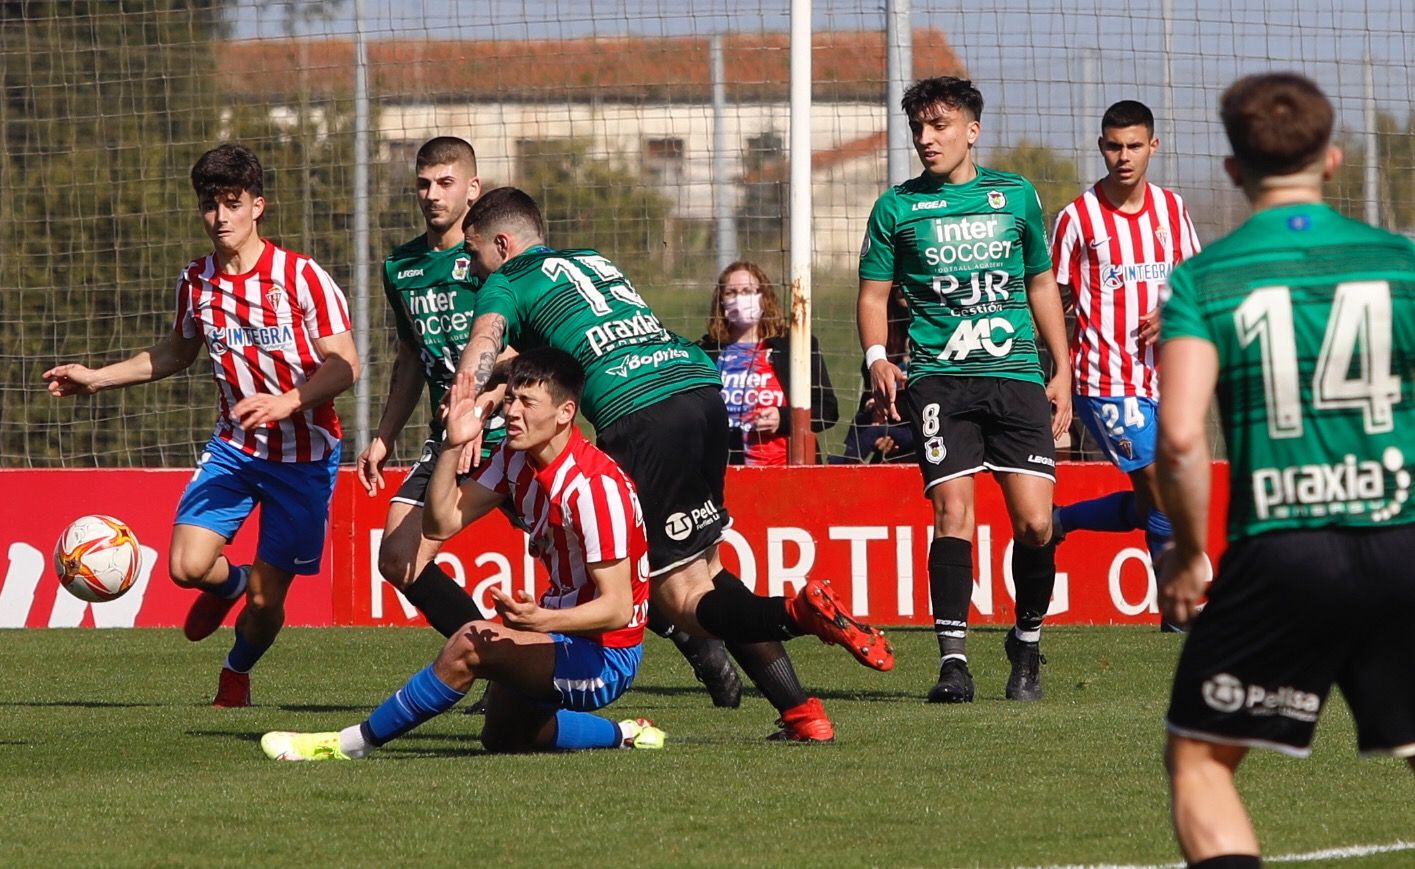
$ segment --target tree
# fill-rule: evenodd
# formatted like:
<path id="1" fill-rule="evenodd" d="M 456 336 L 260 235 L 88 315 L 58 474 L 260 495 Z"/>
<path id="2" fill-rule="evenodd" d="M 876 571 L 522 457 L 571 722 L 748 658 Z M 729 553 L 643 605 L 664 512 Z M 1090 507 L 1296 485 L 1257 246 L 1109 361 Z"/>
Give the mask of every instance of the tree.
<path id="1" fill-rule="evenodd" d="M 179 378 L 160 386 L 165 412 L 140 417 L 125 411 L 126 398 L 109 392 L 83 402 L 50 402 L 44 395 L 40 374 L 58 359 L 131 352 L 152 342 L 169 325 L 172 285 L 198 225 L 187 177 L 196 144 L 209 141 L 218 121 L 213 83 L 202 71 L 209 66 L 210 45 L 224 30 L 220 0 L 155 0 L 141 4 L 119 0 L 15 0 L 0 5 L 0 229 L 0 286 L 4 286 L 3 354 L 14 358 L 0 368 L 0 464 L 137 463 L 192 459 L 192 378 Z"/>
<path id="2" fill-rule="evenodd" d="M 1415 113 L 1410 113 L 1402 127 L 1394 115 L 1386 112 L 1378 112 L 1376 120 L 1376 141 L 1378 180 L 1379 223 L 1390 230 L 1407 232 L 1415 231 Z M 1343 213 L 1358 219 L 1365 219 L 1366 196 L 1364 186 L 1367 161 L 1364 141 L 1357 132 L 1344 131 L 1336 138 L 1346 157 L 1334 180 L 1331 189 L 1331 201 Z"/>
<path id="3" fill-rule="evenodd" d="M 215 406 L 204 356 L 184 374 L 135 390 L 119 390 L 76 401 L 53 401 L 44 396 L 40 373 L 58 361 L 110 362 L 152 345 L 171 328 L 176 276 L 185 263 L 208 252 L 188 174 L 202 152 L 223 140 L 241 141 L 261 156 L 269 206 L 261 232 L 276 242 L 313 255 L 347 291 L 352 283 L 352 107 L 348 100 L 311 100 L 305 87 L 295 106 L 241 105 L 218 92 L 210 62 L 225 31 L 224 0 L 89 0 L 82 2 L 0 2 L 0 179 L 0 305 L 0 331 L 0 465 L 191 465 L 212 427 Z M 413 235 L 404 197 L 395 205 L 386 163 L 375 161 L 370 171 L 373 251 L 383 251 Z M 375 331 L 391 335 L 385 304 L 370 305 Z"/>
<path id="4" fill-rule="evenodd" d="M 1079 194 L 1081 186 L 1079 172 L 1073 160 L 1062 156 L 1052 148 L 1023 139 L 1016 146 L 997 152 L 996 157 L 986 162 L 989 167 L 1019 174 L 1027 178 L 1037 188 L 1045 214 L 1049 216 L 1056 214 Z"/>

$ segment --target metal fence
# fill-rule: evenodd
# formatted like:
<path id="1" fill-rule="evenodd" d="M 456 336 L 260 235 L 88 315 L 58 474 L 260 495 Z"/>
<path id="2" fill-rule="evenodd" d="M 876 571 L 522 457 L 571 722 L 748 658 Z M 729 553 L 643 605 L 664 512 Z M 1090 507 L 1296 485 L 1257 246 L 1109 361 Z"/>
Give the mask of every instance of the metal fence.
<path id="1" fill-rule="evenodd" d="M 376 421 L 386 389 L 396 339 L 377 276 L 382 256 L 422 230 L 412 194 L 413 153 L 431 135 L 459 135 L 476 145 L 484 184 L 517 183 L 540 197 L 548 214 L 553 243 L 598 248 L 624 267 L 667 325 L 692 339 L 701 335 L 718 266 L 738 256 L 756 260 L 781 284 L 788 279 L 789 6 L 786 0 L 709 0 L 689 6 L 653 0 L 446 3 L 361 0 L 338 3 L 196 0 L 52 2 L 0 1 L 0 139 L 0 466 L 190 466 L 213 423 L 215 402 L 205 360 L 167 381 L 63 403 L 46 396 L 40 374 L 58 361 L 110 362 L 153 344 L 172 326 L 174 281 L 183 264 L 208 251 L 187 177 L 196 156 L 223 139 L 250 144 L 267 167 L 267 237 L 316 257 L 367 311 L 364 393 Z M 1349 163 L 1332 190 L 1341 209 L 1398 230 L 1415 231 L 1415 121 L 1411 108 L 1415 10 L 1395 0 L 1374 0 L 1321 10 L 1261 0 L 1202 1 L 1176 11 L 1168 0 L 1132 3 L 1123 14 L 1070 0 L 1042 12 L 1019 0 L 963 11 L 841 0 L 814 7 L 810 227 L 814 323 L 842 410 L 843 421 L 823 437 L 828 452 L 837 452 L 862 384 L 854 329 L 855 259 L 869 207 L 890 178 L 886 62 L 891 40 L 908 46 L 912 75 L 969 74 L 987 97 L 979 161 L 1029 175 L 1052 214 L 1102 172 L 1094 144 L 1101 111 L 1114 99 L 1139 98 L 1156 109 L 1163 154 L 1151 177 L 1184 193 L 1205 242 L 1232 228 L 1244 215 L 1242 201 L 1220 176 L 1223 144 L 1214 106 L 1221 88 L 1242 72 L 1294 68 L 1315 77 L 1334 99 Z M 415 458 L 426 410 L 419 410 L 400 441 L 399 458 Z M 338 402 L 349 423 L 363 418 L 351 393 Z M 353 457 L 365 442 L 352 423 L 345 456 Z"/>

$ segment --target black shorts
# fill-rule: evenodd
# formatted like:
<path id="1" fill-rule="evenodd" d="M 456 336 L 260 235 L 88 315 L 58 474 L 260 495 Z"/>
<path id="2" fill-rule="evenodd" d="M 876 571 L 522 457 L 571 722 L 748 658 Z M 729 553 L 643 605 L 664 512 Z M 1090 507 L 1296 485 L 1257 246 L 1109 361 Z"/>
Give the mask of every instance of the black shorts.
<path id="1" fill-rule="evenodd" d="M 1318 715 L 1334 682 L 1339 686 L 1355 721 L 1360 752 L 1415 756 L 1415 605 L 1415 524 L 1375 529 L 1329 529 L 1267 533 L 1235 542 L 1224 555 L 1207 605 L 1194 622 L 1177 666 L 1166 723 L 1172 733 L 1209 742 L 1271 748 L 1302 757 L 1308 754 Z"/>
<path id="2" fill-rule="evenodd" d="M 405 503 L 418 507 L 424 507 L 427 488 L 434 468 L 443 448 L 444 442 L 440 436 L 425 441 L 419 458 L 400 487 L 390 501 Z"/>
<path id="3" fill-rule="evenodd" d="M 987 470 L 1029 474 L 1055 481 L 1055 450 L 1051 427 L 1051 406 L 1043 387 L 1036 383 L 1000 377 L 930 376 L 909 383 L 900 400 L 914 434 L 917 460 L 923 475 L 925 493 L 937 483 Z"/>
<path id="4" fill-rule="evenodd" d="M 421 508 L 425 506 L 426 494 L 437 461 L 444 449 L 445 441 L 440 437 L 425 440 L 419 460 L 413 465 L 403 483 L 389 501 L 409 504 Z M 511 525 L 529 533 L 529 528 L 525 521 L 517 515 L 511 507 L 509 499 L 498 507 L 506 516 Z M 458 486 L 475 476 L 479 469 L 473 468 L 471 473 L 457 475 Z M 485 467 L 492 451 L 484 448 L 481 467 Z"/>
<path id="5" fill-rule="evenodd" d="M 651 574 L 658 575 L 686 563 L 720 541 L 731 520 L 722 501 L 728 454 L 728 419 L 719 388 L 703 387 L 677 394 L 623 417 L 598 432 L 597 446 L 617 462 L 637 486 L 648 539 Z"/>

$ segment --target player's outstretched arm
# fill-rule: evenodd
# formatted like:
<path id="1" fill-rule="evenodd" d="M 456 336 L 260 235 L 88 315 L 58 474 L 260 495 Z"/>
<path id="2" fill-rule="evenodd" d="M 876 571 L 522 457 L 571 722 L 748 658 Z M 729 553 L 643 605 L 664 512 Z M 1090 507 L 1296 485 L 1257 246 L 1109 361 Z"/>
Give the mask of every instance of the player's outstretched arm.
<path id="1" fill-rule="evenodd" d="M 315 339 L 314 343 L 323 360 L 313 375 L 303 384 L 279 395 L 260 393 L 246 397 L 237 403 L 231 411 L 241 427 L 247 431 L 284 419 L 301 410 L 325 404 L 350 387 L 358 379 L 360 364 L 352 333 L 348 331 Z"/>
<path id="2" fill-rule="evenodd" d="M 1059 438 L 1070 426 L 1072 419 L 1072 391 L 1070 358 L 1060 291 L 1051 268 L 1026 277 L 1028 304 L 1040 339 L 1046 346 L 1054 361 L 1054 373 L 1046 388 L 1047 396 L 1054 408 L 1052 427 L 1053 438 Z"/>
<path id="3" fill-rule="evenodd" d="M 120 362 L 94 369 L 75 363 L 60 364 L 44 372 L 42 376 L 48 383 L 47 389 L 52 396 L 90 395 L 99 391 L 159 380 L 186 369 L 195 361 L 203 343 L 200 337 L 186 338 L 174 330 L 156 344 Z"/>
<path id="4" fill-rule="evenodd" d="M 1161 362 L 1165 375 L 1163 400 L 1159 402 L 1159 436 L 1157 470 L 1161 499 L 1174 530 L 1174 549 L 1160 561 L 1158 597 L 1162 612 L 1168 620 L 1182 627 L 1193 618 L 1211 571 L 1204 552 L 1211 482 L 1210 453 L 1204 424 L 1218 376 L 1218 353 L 1214 345 L 1200 338 L 1180 337 L 1167 340 L 1161 347 Z"/>
<path id="5" fill-rule="evenodd" d="M 388 395 L 376 432 L 368 445 L 359 455 L 355 464 L 357 478 L 368 494 L 373 496 L 384 487 L 383 468 L 394 442 L 412 414 L 423 391 L 424 381 L 416 349 L 401 339 L 390 379 Z"/>
<path id="6" fill-rule="evenodd" d="M 504 623 L 513 628 L 544 633 L 593 634 L 625 627 L 633 617 L 632 576 L 630 560 L 625 558 L 614 561 L 599 562 L 589 565 L 590 576 L 599 594 L 589 602 L 565 609 L 549 609 L 540 607 L 524 590 L 518 590 L 514 596 L 505 594 L 498 588 L 492 588 L 491 594 Z"/>
<path id="7" fill-rule="evenodd" d="M 867 365 L 876 404 L 890 421 L 899 422 L 901 418 L 895 406 L 896 393 L 906 381 L 905 375 L 896 365 L 881 357 L 878 349 L 873 355 L 880 358 L 871 358 L 871 347 L 883 348 L 888 338 L 887 302 L 892 285 L 891 281 L 861 279 L 857 304 L 857 322 L 861 346 L 866 355 Z"/>

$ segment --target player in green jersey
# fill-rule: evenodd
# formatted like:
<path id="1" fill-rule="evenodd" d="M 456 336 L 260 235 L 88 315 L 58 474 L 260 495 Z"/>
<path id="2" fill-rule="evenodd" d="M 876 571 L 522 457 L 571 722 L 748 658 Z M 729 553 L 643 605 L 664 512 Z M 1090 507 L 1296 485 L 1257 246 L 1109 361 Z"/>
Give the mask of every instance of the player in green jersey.
<path id="1" fill-rule="evenodd" d="M 469 620 L 484 617 L 480 608 L 434 560 L 442 543 L 422 534 L 424 495 L 443 442 L 443 424 L 438 409 L 455 376 L 457 364 L 470 333 L 479 281 L 471 269 L 471 256 L 464 248 L 463 218 L 481 192 L 473 146 L 458 137 L 437 136 L 423 144 L 416 155 L 416 196 L 426 227 L 425 232 L 395 249 L 383 264 L 383 286 L 397 326 L 398 350 L 389 384 L 389 394 L 374 437 L 355 462 L 358 479 L 371 497 L 384 489 L 383 467 L 397 438 L 413 412 L 426 384 L 431 412 L 430 431 L 420 458 L 390 502 L 378 554 L 378 568 L 384 579 L 404 594 L 439 632 L 448 637 Z M 489 445 L 504 438 L 504 428 L 489 430 L 483 442 Z"/>
<path id="2" fill-rule="evenodd" d="M 929 702 L 972 702 L 975 684 L 967 666 L 966 632 L 973 581 L 974 476 L 991 470 L 1003 492 L 1015 536 L 1011 564 L 1016 590 L 1016 624 L 1004 643 L 1012 667 L 1005 694 L 1011 700 L 1041 699 L 1039 634 L 1055 582 L 1055 542 L 1051 533 L 1056 439 L 1071 423 L 1070 366 L 1060 365 L 1045 383 L 1036 345 L 1039 336 L 1055 361 L 1068 358 L 1062 307 L 1047 248 L 1043 215 L 1034 186 L 1021 176 L 976 165 L 973 156 L 984 103 L 971 81 L 950 76 L 920 80 L 906 91 L 902 104 L 924 172 L 880 195 L 869 218 L 859 266 L 858 325 L 878 409 L 898 422 L 897 396 L 913 428 L 926 497 L 932 502 L 935 534 L 929 553 L 929 586 L 941 659 L 938 681 L 928 694 Z M 907 389 L 902 371 L 886 358 L 887 299 L 896 283 L 908 299 L 910 360 Z"/>
<path id="3" fill-rule="evenodd" d="M 834 730 L 818 699 L 806 697 L 780 641 L 807 633 L 845 646 L 865 665 L 887 671 L 893 664 L 892 652 L 879 631 L 855 621 L 845 612 L 829 583 L 811 578 L 795 598 L 756 596 L 720 563 L 716 549 L 730 520 L 722 500 L 728 452 L 728 427 L 718 371 L 701 348 L 666 329 L 614 263 L 593 250 L 556 250 L 544 245 L 544 220 L 533 198 L 518 189 L 504 188 L 487 193 L 467 214 L 467 244 L 485 281 L 478 300 L 478 316 L 461 366 L 474 372 L 478 394 L 486 386 L 498 353 L 508 344 L 520 350 L 549 345 L 574 354 L 587 371 L 581 411 L 597 432 L 598 446 L 619 463 L 638 488 L 648 536 L 653 603 L 665 618 L 692 635 L 722 638 L 742 667 L 782 715 L 779 738 L 801 741 L 828 741 Z"/>
<path id="4" fill-rule="evenodd" d="M 1260 848 L 1235 786 L 1234 772 L 1251 747 L 1267 747 L 1300 757 L 1308 754 L 1317 720 L 1333 683 L 1339 685 L 1356 725 L 1359 751 L 1404 757 L 1415 770 L 1415 585 L 1409 564 L 1415 549 L 1415 512 L 1409 504 L 1415 447 L 1415 246 L 1408 240 L 1343 217 L 1323 203 L 1322 187 L 1340 165 L 1341 151 L 1330 144 L 1334 111 L 1324 94 L 1306 77 L 1283 73 L 1243 77 L 1223 93 L 1220 112 L 1233 152 L 1224 169 L 1253 205 L 1250 220 L 1174 271 L 1161 319 L 1164 400 L 1160 405 L 1159 473 L 1162 497 L 1174 525 L 1174 548 L 1161 560 L 1159 597 L 1166 617 L 1193 625 L 1177 666 L 1167 718 L 1167 758 L 1177 839 L 1190 866 L 1257 868 Z M 1194 617 L 1209 578 L 1203 546 L 1208 522 L 1210 458 L 1204 420 L 1216 392 L 1230 460 L 1229 544 L 1203 611 Z"/>

